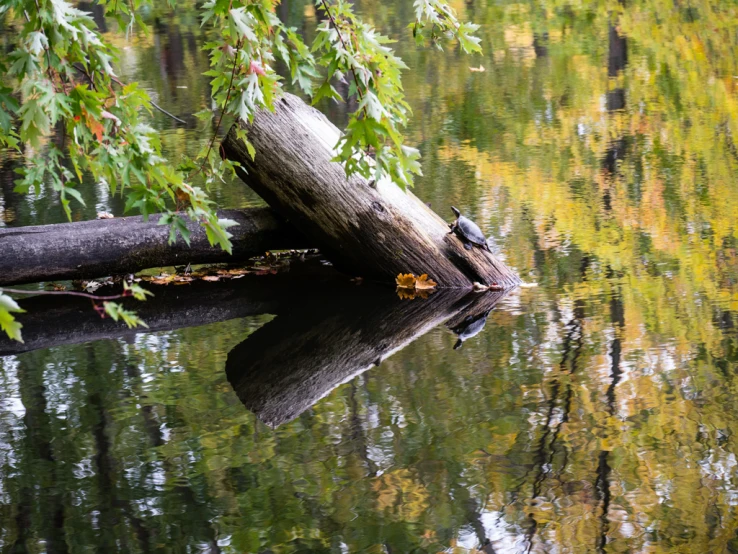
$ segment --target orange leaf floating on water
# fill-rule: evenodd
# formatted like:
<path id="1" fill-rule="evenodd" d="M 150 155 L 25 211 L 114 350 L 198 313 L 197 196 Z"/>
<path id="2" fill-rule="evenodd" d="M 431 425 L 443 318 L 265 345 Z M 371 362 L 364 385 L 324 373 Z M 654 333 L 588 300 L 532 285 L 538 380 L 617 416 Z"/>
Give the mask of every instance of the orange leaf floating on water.
<path id="1" fill-rule="evenodd" d="M 429 278 L 427 274 L 423 274 L 419 277 L 418 277 L 415 283 L 415 288 L 418 290 L 428 290 L 433 289 L 437 286 L 436 282 Z"/>
<path id="2" fill-rule="evenodd" d="M 409 273 L 407 274 L 399 274 L 396 279 L 396 283 L 398 288 L 407 289 L 415 289 L 416 278 L 414 274 Z"/>

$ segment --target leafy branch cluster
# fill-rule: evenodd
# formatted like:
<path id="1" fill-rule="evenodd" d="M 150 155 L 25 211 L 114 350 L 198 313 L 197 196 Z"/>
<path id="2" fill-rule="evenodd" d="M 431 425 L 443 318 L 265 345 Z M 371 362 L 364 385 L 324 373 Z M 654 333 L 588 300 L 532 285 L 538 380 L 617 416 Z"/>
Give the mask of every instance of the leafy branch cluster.
<path id="1" fill-rule="evenodd" d="M 0 7 L 0 25 L 19 29 L 12 54 L 0 58 L 0 144 L 6 150 L 14 150 L 25 156 L 15 190 L 39 194 L 43 183 L 50 184 L 71 220 L 70 200 L 85 203 L 77 187 L 85 177 L 124 197 L 126 211 L 161 215 L 159 222 L 170 226 L 170 242 L 179 236 L 189 243 L 188 218 L 201 223 L 211 244 L 231 251 L 229 220 L 219 219 L 205 189 L 234 171 L 234 163 L 223 159 L 215 141 L 225 115 L 251 121 L 259 108 L 271 110 L 283 87 L 275 66 L 279 60 L 288 68 L 290 81 L 315 102 L 326 97 L 344 101 L 333 84 L 349 80 L 349 96 L 356 95 L 358 104 L 335 151 L 348 176 L 355 173 L 378 180 L 386 177 L 405 189 L 420 172 L 419 152 L 405 145 L 402 133 L 411 111 L 404 97 L 400 72 L 407 67 L 388 45 L 392 42 L 356 16 L 348 0 L 316 0 L 316 6 L 323 17 L 312 46 L 306 45 L 296 29 L 286 27 L 274 13 L 279 0 L 208 0 L 199 8 L 202 25 L 218 30 L 218 39 L 204 45 L 209 54 L 212 97 L 216 110 L 204 110 L 195 114 L 202 122 L 218 117 L 212 138 L 193 159 L 166 160 L 156 130 L 148 124 L 153 104 L 148 94 L 135 83 L 124 84 L 114 72 L 120 53 L 98 30 L 91 16 L 64 0 L 5 0 Z M 471 35 L 476 26 L 459 22 L 445 0 L 417 0 L 413 32 L 418 40 L 457 39 L 465 52 L 479 51 L 479 40 Z M 147 32 L 146 23 L 137 12 L 144 5 L 153 6 L 153 0 L 99 0 L 109 18 L 116 19 L 120 33 Z M 14 304 L 5 299 L 0 305 L 2 328 L 12 335 Z M 255 150 L 242 130 L 240 136 L 253 157 Z M 192 184 L 201 178 L 206 188 Z"/>

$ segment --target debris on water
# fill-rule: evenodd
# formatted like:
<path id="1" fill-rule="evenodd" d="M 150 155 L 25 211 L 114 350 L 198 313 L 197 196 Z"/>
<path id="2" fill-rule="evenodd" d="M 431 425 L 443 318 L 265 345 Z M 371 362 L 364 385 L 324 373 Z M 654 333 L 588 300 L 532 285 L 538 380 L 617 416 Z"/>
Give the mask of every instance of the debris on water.
<path id="1" fill-rule="evenodd" d="M 477 282 L 473 282 L 473 289 L 475 292 L 496 291 L 500 291 L 505 289 L 496 282 L 489 285 L 484 284 Z"/>
<path id="2" fill-rule="evenodd" d="M 304 260 L 307 255 L 316 254 L 318 250 L 293 250 L 282 252 L 267 252 L 263 255 L 251 259 L 240 266 L 225 265 L 221 264 L 217 265 L 201 266 L 194 269 L 190 263 L 185 266 L 173 267 L 174 271 L 163 271 L 159 274 L 143 273 L 136 276 L 132 274 L 109 277 L 102 279 L 87 281 L 73 281 L 73 287 L 77 290 L 84 290 L 92 292 L 103 286 L 112 285 L 124 280 L 131 282 L 139 282 L 143 281 L 156 285 L 185 285 L 197 281 L 215 282 L 238 279 L 248 275 L 272 275 L 289 267 L 291 259 Z"/>
<path id="3" fill-rule="evenodd" d="M 52 283 L 47 283 L 45 287 L 47 290 L 58 291 L 66 291 L 67 287 L 64 285 L 59 283 L 51 282 Z"/>

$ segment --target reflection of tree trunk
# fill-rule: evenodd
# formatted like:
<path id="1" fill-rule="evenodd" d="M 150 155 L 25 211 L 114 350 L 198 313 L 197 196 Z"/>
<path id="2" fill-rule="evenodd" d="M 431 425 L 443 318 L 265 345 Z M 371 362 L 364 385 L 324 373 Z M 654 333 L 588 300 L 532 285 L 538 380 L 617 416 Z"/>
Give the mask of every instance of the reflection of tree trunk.
<path id="1" fill-rule="evenodd" d="M 607 542 L 607 535 L 609 528 L 609 523 L 608 516 L 611 498 L 610 485 L 610 478 L 611 468 L 608 461 L 609 455 L 609 451 L 600 451 L 598 461 L 597 476 L 595 482 L 595 497 L 601 504 L 601 513 L 600 517 L 601 527 L 600 532 L 597 538 L 596 547 L 598 552 L 604 553 Z"/>
<path id="2" fill-rule="evenodd" d="M 118 512 L 125 514 L 135 534 L 142 552 L 146 553 L 150 551 L 151 539 L 150 533 L 127 500 L 120 497 L 117 472 L 119 463 L 113 457 L 109 433 L 109 429 L 111 421 L 100 386 L 95 386 L 90 378 L 87 383 L 87 388 L 91 391 L 87 404 L 92 410 L 96 420 L 92 430 L 96 449 L 94 460 L 97 475 L 101 534 L 98 552 L 104 553 L 117 552 L 119 544 L 126 552 L 126 534 L 122 533 L 117 537 L 116 530 L 119 526 Z M 88 374 L 101 371 L 94 349 L 94 345 L 87 345 L 88 360 L 87 369 Z"/>
<path id="3" fill-rule="evenodd" d="M 8 552 L 36 551 L 36 548 L 28 544 L 35 527 L 44 543 L 46 551 L 50 554 L 64 553 L 68 551 L 65 530 L 65 515 L 63 498 L 58 480 L 58 468 L 51 444 L 53 433 L 47 406 L 46 389 L 43 383 L 43 365 L 34 363 L 32 358 L 24 357 L 20 358 L 19 373 L 21 399 L 26 411 L 24 418 L 24 424 L 26 431 L 23 454 L 28 456 L 23 465 L 29 470 L 25 477 L 33 481 L 33 485 L 24 486 L 21 490 L 21 501 L 16 519 L 19 534 L 15 544 Z M 39 520 L 34 523 L 32 516 L 34 504 L 40 511 Z"/>
<path id="4" fill-rule="evenodd" d="M 97 2 L 86 2 L 78 2 L 78 8 L 90 14 L 97 27 L 100 32 L 105 33 L 108 31 L 107 24 L 105 17 L 105 7 Z"/>
<path id="5" fill-rule="evenodd" d="M 151 447 L 158 448 L 164 445 L 165 441 L 159 422 L 153 409 L 153 405 L 147 402 L 146 395 L 141 389 L 141 376 L 138 366 L 134 363 L 127 363 L 126 368 L 126 374 L 135 384 L 136 397 L 134 401 L 141 405 L 141 414 Z M 203 536 L 209 547 L 209 554 L 219 554 L 221 551 L 217 543 L 217 538 L 214 528 L 210 525 L 208 517 L 187 518 L 191 524 L 197 527 L 197 533 L 192 529 L 187 530 L 199 538 Z M 190 509 L 201 508 L 210 504 L 209 499 L 200 500 L 190 486 L 179 484 L 173 487 L 171 492 L 179 496 L 177 503 Z M 162 457 L 162 465 L 169 482 L 181 483 L 181 479 L 174 475 L 172 464 L 166 457 Z M 176 423 L 168 419 L 168 423 L 176 427 Z M 175 533 L 169 532 L 169 536 Z"/>
<path id="6" fill-rule="evenodd" d="M 620 35 L 616 27 L 610 24 L 608 34 L 609 39 L 608 48 L 608 76 L 614 78 L 626 67 L 628 59 L 627 52 L 627 39 Z M 628 141 L 626 137 L 621 136 L 611 141 L 602 161 L 602 168 L 609 176 L 616 175 L 618 162 L 625 158 Z M 626 109 L 625 88 L 619 87 L 607 92 L 606 97 L 606 110 L 610 113 Z M 612 210 L 611 196 L 609 187 L 603 192 L 603 209 L 607 212 Z"/>
<path id="7" fill-rule="evenodd" d="M 548 56 L 548 32 L 541 33 L 543 34 L 535 33 L 533 36 L 533 46 L 534 52 L 537 58 L 543 58 Z"/>
<path id="8" fill-rule="evenodd" d="M 264 422 L 275 427 L 293 419 L 331 391 L 335 387 L 385 359 L 393 353 L 462 310 L 480 307 L 489 309 L 504 295 L 500 293 L 470 294 L 458 290 L 440 291 L 423 300 L 401 301 L 388 289 L 346 287 L 332 291 L 332 300 L 326 303 L 322 295 L 311 296 L 298 303 L 292 310 L 260 328 L 230 352 L 226 364 L 228 378 L 242 402 Z"/>
<path id="9" fill-rule="evenodd" d="M 532 490 L 531 499 L 537 498 L 541 493 L 546 478 L 552 469 L 556 451 L 556 446 L 563 424 L 568 422 L 573 394 L 573 385 L 571 380 L 567 381 L 561 408 L 561 419 L 555 424 L 556 410 L 562 388 L 561 381 L 557 378 L 552 381 L 550 395 L 547 405 L 547 411 L 542 434 L 534 453 L 533 466 L 536 470 Z M 561 371 L 570 377 L 576 372 L 583 343 L 582 321 L 584 317 L 584 310 L 581 301 L 577 301 L 572 320 L 567 325 L 568 331 L 564 339 L 562 359 L 559 366 Z M 527 522 L 526 541 L 528 545 L 528 552 L 532 551 L 534 538 L 538 527 L 538 523 L 533 513 L 529 513 Z M 563 473 L 567 464 L 567 454 L 565 450 L 563 463 L 558 473 Z"/>
<path id="10" fill-rule="evenodd" d="M 623 70 L 626 66 L 628 62 L 627 39 L 619 34 L 617 27 L 611 24 L 608 30 L 608 76 L 613 77 L 617 76 L 618 72 Z"/>
<path id="11" fill-rule="evenodd" d="M 614 337 L 611 346 L 611 380 L 606 393 L 609 415 L 615 415 L 616 409 L 616 404 L 615 389 L 620 380 L 622 373 L 621 366 L 621 342 L 620 335 L 625 324 L 624 319 L 624 309 L 621 296 L 619 292 L 614 292 L 610 302 L 610 308 L 611 322 L 614 328 Z"/>
<path id="12" fill-rule="evenodd" d="M 288 0 L 281 0 L 277 9 L 277 13 L 279 18 L 282 23 L 288 26 L 289 21 L 290 1 Z"/>
<path id="13" fill-rule="evenodd" d="M 614 336 L 610 346 L 611 364 L 611 380 L 606 392 L 608 412 L 611 416 L 615 416 L 617 410 L 615 390 L 622 376 L 621 361 L 621 334 L 625 324 L 623 303 L 619 291 L 615 291 L 610 301 L 610 318 L 613 326 Z M 600 526 L 600 532 L 597 539 L 596 547 L 598 552 L 604 553 L 609 529 L 609 511 L 611 499 L 611 485 L 610 480 L 611 468 L 609 464 L 609 451 L 599 451 L 598 466 L 595 483 L 595 497 L 601 503 Z"/>
<path id="14" fill-rule="evenodd" d="M 20 224 L 19 219 L 18 208 L 22 198 L 21 194 L 14 192 L 14 181 L 19 177 L 15 171 L 18 166 L 17 160 L 6 158 L 0 165 L 0 199 L 2 202 L 2 211 L 0 211 L 0 215 L 7 226 L 15 226 Z"/>
<path id="15" fill-rule="evenodd" d="M 375 476 L 377 471 L 376 464 L 369 458 L 367 444 L 367 440 L 361 418 L 358 412 L 357 390 L 356 379 L 351 382 L 351 391 L 349 399 L 349 405 L 351 413 L 349 422 L 351 433 L 351 440 L 355 447 L 356 452 L 367 468 L 368 476 Z"/>

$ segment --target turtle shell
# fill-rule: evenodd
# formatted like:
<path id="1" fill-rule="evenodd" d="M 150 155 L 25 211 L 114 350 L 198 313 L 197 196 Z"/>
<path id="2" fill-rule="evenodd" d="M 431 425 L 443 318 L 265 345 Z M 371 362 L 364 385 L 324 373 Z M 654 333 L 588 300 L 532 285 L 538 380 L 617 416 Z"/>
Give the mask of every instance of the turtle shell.
<path id="1" fill-rule="evenodd" d="M 472 221 L 464 216 L 460 216 L 457 221 L 457 229 L 460 235 L 468 241 L 479 246 L 486 246 L 487 244 L 486 238 L 479 227 Z"/>

